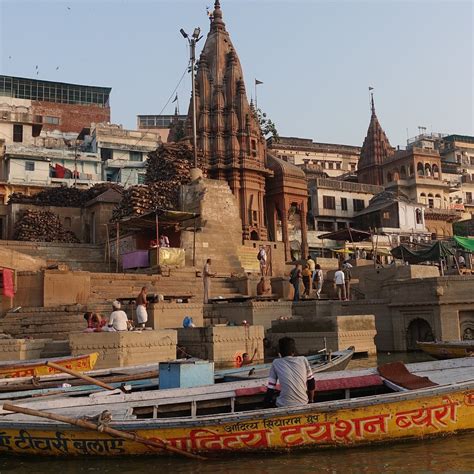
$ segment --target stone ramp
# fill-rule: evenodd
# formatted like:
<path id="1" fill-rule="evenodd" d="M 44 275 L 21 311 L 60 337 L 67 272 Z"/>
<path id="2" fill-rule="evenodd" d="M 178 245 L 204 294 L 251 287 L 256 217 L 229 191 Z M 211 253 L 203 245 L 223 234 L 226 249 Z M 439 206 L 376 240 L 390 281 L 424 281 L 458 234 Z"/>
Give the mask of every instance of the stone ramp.
<path id="1" fill-rule="evenodd" d="M 104 251 L 103 246 L 99 245 L 85 244 L 71 244 L 52 242 L 34 242 L 12 241 L 0 241 L 0 249 L 13 251 L 39 259 L 44 262 L 44 265 L 63 264 L 67 265 L 72 270 L 79 270 L 95 272 L 107 271 L 107 265 L 104 261 Z"/>

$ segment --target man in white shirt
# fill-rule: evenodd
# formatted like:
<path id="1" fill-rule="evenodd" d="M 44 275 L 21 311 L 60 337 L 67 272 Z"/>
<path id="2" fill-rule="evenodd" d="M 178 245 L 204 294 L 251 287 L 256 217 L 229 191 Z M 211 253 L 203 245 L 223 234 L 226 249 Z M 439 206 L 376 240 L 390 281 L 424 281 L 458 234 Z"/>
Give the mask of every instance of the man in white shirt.
<path id="1" fill-rule="evenodd" d="M 344 272 L 340 269 L 335 272 L 334 277 L 334 284 L 337 291 L 339 301 L 340 300 L 344 300 L 346 299 L 345 290 L 345 277 Z"/>
<path id="2" fill-rule="evenodd" d="M 127 315 L 124 311 L 120 309 L 121 305 L 119 301 L 115 300 L 112 304 L 114 310 L 111 314 L 109 319 L 108 326 L 109 330 L 122 331 L 128 331 L 128 319 Z"/>

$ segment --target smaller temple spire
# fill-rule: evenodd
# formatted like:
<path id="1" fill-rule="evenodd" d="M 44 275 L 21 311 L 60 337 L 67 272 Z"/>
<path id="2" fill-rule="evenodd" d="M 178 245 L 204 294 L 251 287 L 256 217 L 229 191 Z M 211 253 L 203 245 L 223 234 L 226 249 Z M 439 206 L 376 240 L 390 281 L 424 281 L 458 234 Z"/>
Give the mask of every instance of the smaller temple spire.
<path id="1" fill-rule="evenodd" d="M 371 109 L 372 115 L 375 115 L 375 110 L 374 99 L 374 95 L 372 91 L 371 93 Z"/>

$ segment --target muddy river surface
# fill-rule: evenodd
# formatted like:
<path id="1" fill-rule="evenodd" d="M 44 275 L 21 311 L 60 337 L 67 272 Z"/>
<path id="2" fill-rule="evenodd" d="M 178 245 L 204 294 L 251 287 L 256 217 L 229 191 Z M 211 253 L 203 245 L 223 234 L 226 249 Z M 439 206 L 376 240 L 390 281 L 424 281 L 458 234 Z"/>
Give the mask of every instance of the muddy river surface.
<path id="1" fill-rule="evenodd" d="M 296 472 L 321 473 L 352 473 L 361 472 L 368 473 L 391 472 L 403 473 L 424 472 L 474 472 L 474 433 L 445 438 L 347 449 L 308 451 L 292 454 L 230 457 L 223 459 L 200 462 L 177 459 L 153 457 L 100 459 L 87 458 L 62 460 L 48 458 L 22 459 L 7 457 L 0 457 L 0 473 L 59 474 L 88 473 L 111 473 L 118 474 L 150 472 L 163 474 L 188 473 L 207 473 L 211 474 L 236 473 L 248 474 L 255 473 L 278 473 L 291 474 Z M 415 361 L 428 360 L 421 354 L 382 354 L 377 357 L 352 360 L 349 368 L 368 367 L 393 360 Z"/>

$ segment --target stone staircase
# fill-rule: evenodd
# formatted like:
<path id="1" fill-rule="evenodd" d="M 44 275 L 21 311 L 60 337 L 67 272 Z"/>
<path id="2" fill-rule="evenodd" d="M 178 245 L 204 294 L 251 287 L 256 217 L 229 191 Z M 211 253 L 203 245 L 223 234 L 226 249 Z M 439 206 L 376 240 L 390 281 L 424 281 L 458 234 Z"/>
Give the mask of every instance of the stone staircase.
<path id="1" fill-rule="evenodd" d="M 127 298 L 137 296 L 143 286 L 147 287 L 149 293 L 176 296 L 192 295 L 191 300 L 199 302 L 203 300 L 203 286 L 201 277 L 196 276 L 196 270 L 192 268 L 171 270 L 169 276 L 144 274 L 100 273 L 91 274 L 91 295 L 87 306 L 97 312 L 101 304 L 109 304 L 117 298 Z M 227 277 L 217 277 L 212 280 L 211 291 L 213 297 L 224 296 L 222 297 L 242 296 Z"/>
<path id="2" fill-rule="evenodd" d="M 0 240 L 0 247 L 8 249 L 45 260 L 47 265 L 60 264 L 65 264 L 72 270 L 79 270 L 95 272 L 99 272 L 106 271 L 107 264 L 104 261 L 104 253 L 103 246 L 99 245 L 83 244 L 70 244 L 50 242 L 34 242 L 8 241 Z"/>

